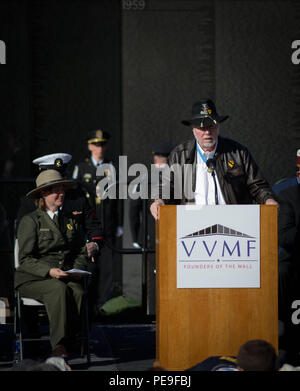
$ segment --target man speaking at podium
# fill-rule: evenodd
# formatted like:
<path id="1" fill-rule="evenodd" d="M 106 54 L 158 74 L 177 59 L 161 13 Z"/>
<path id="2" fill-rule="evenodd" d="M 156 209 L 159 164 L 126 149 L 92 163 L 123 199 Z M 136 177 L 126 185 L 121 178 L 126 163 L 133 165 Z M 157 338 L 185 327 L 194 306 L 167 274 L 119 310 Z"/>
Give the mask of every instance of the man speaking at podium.
<path id="1" fill-rule="evenodd" d="M 235 141 L 219 135 L 220 124 L 229 117 L 218 115 L 214 102 L 208 98 L 195 103 L 192 108 L 192 119 L 181 121 L 184 125 L 189 126 L 192 130 L 194 138 L 176 146 L 169 156 L 168 161 L 170 169 L 168 176 L 164 176 L 160 185 L 152 194 L 154 194 L 150 208 L 152 214 L 155 219 L 159 219 L 159 206 L 165 204 L 184 204 L 206 205 L 229 204 L 250 204 L 254 203 L 278 205 L 275 199 L 271 189 L 247 148 Z M 169 191 L 168 196 L 164 196 L 164 191 L 167 187 Z"/>

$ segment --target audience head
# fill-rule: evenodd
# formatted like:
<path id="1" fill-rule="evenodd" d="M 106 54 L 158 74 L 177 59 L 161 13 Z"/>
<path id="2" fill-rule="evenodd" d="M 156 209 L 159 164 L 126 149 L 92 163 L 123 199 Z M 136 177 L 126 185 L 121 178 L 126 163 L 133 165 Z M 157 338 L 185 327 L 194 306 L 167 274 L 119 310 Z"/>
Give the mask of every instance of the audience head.
<path id="1" fill-rule="evenodd" d="M 240 370 L 249 371 L 273 371 L 277 370 L 277 355 L 275 350 L 273 346 L 269 343 L 263 340 L 250 340 L 241 346 L 238 352 L 237 359 L 237 365 Z"/>
<path id="2" fill-rule="evenodd" d="M 58 366 L 51 363 L 49 363 L 37 360 L 29 359 L 25 359 L 15 364 L 14 364 L 12 368 L 12 371 L 59 371 L 61 370 Z"/>
<path id="3" fill-rule="evenodd" d="M 12 368 L 12 371 L 71 371 L 70 367 L 65 361 L 62 357 L 50 357 L 45 361 L 29 359 L 29 358 L 23 360 L 19 362 L 14 364 Z"/>

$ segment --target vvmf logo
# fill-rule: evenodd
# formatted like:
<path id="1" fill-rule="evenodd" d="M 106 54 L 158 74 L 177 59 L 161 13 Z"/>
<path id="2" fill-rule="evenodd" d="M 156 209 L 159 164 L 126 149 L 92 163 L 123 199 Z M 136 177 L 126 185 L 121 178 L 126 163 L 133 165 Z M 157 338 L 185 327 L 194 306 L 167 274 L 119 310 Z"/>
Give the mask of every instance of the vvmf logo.
<path id="1" fill-rule="evenodd" d="M 224 205 L 214 206 L 207 205 L 203 206 L 177 206 L 177 288 L 228 288 L 239 287 L 256 288 L 260 286 L 260 229 L 259 208 L 255 205 Z"/>
<path id="2" fill-rule="evenodd" d="M 6 64 L 6 46 L 4 41 L 0 40 L 0 64 Z"/>
<path id="3" fill-rule="evenodd" d="M 256 244 L 256 239 L 246 234 L 224 226 L 220 224 L 215 224 L 215 225 L 199 230 L 180 239 L 187 256 L 187 261 L 192 259 L 199 262 L 203 261 L 224 260 L 224 258 L 229 261 L 240 260 L 253 260 L 257 261 L 257 259 L 251 259 L 251 252 L 256 249 L 255 242 Z M 194 253 L 196 257 L 191 257 Z"/>

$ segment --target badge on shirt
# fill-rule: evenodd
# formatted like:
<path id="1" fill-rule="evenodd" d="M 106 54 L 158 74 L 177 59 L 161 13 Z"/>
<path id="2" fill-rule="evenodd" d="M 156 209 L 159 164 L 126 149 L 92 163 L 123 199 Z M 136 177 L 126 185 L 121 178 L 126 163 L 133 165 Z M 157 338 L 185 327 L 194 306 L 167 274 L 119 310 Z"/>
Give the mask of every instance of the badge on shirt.
<path id="1" fill-rule="evenodd" d="M 231 168 L 233 168 L 235 163 L 234 162 L 233 160 L 229 160 L 228 162 L 228 166 Z"/>
<path id="2" fill-rule="evenodd" d="M 83 175 L 85 182 L 90 182 L 90 181 L 92 177 L 93 176 L 89 173 L 85 173 L 87 174 L 84 174 L 84 177 Z"/>

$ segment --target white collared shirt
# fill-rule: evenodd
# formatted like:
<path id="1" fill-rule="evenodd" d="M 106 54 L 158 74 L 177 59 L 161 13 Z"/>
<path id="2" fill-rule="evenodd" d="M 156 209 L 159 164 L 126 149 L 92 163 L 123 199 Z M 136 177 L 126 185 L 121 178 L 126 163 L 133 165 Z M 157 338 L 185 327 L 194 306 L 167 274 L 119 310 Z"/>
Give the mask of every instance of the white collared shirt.
<path id="1" fill-rule="evenodd" d="M 208 172 L 206 163 L 202 160 L 197 147 L 196 152 L 196 175 L 195 198 L 195 205 L 215 205 L 215 186 L 212 174 Z M 218 180 L 217 175 L 215 176 L 217 187 L 218 203 L 224 205 L 226 203 L 222 194 Z M 198 143 L 198 145 L 205 159 L 207 160 L 214 157 L 215 152 L 217 145 L 213 151 L 209 152 L 204 152 Z"/>
<path id="2" fill-rule="evenodd" d="M 97 167 L 102 164 L 104 160 L 103 159 L 100 161 L 99 162 L 97 161 L 96 160 L 93 156 L 91 156 L 91 160 L 94 166 Z"/>
<path id="3" fill-rule="evenodd" d="M 53 212 L 48 209 L 46 211 L 48 215 L 49 215 L 52 220 L 53 220 L 55 214 L 56 215 L 58 216 L 59 211 L 57 210 L 54 212 Z"/>

